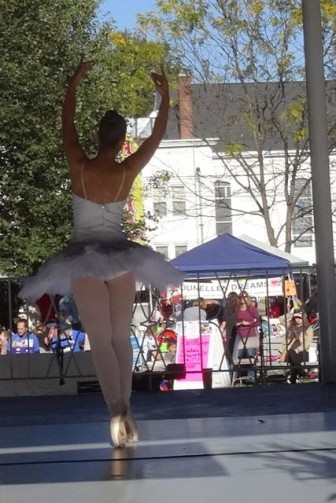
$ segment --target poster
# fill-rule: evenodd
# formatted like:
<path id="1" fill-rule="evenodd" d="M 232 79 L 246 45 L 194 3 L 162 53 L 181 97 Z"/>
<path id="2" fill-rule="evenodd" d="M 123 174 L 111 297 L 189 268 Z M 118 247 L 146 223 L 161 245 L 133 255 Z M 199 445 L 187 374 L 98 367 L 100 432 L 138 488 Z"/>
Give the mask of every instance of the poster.
<path id="1" fill-rule="evenodd" d="M 228 370 L 227 360 L 224 356 L 224 349 L 220 331 L 217 325 L 213 323 L 205 322 L 200 325 L 199 321 L 178 322 L 176 326 L 177 340 L 177 346 L 176 363 L 184 363 L 186 368 L 186 375 L 184 379 L 179 379 L 174 381 L 174 390 L 185 389 L 203 389 L 203 369 L 212 369 L 212 387 L 226 387 L 231 386 L 231 379 Z"/>

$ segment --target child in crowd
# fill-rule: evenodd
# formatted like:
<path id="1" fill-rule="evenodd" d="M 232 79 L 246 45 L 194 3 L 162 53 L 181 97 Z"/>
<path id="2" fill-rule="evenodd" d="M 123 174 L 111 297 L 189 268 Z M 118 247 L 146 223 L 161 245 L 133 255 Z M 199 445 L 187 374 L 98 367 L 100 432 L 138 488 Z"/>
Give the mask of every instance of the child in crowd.
<path id="1" fill-rule="evenodd" d="M 2 329 L 0 333 L 0 354 L 2 355 L 6 355 L 8 351 L 9 353 L 10 337 L 10 331 L 3 329 Z"/>

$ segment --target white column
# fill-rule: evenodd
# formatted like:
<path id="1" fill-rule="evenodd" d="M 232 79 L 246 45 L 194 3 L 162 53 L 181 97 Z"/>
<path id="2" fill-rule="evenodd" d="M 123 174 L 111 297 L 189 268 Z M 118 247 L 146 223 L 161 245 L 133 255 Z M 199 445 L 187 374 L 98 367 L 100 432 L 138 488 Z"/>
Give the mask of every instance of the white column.
<path id="1" fill-rule="evenodd" d="M 314 220 L 315 227 L 317 282 L 320 319 L 322 378 L 322 382 L 336 382 L 336 291 L 331 203 L 328 142 L 327 129 L 326 94 L 324 75 L 323 55 L 321 25 L 321 11 L 320 0 L 302 0 L 304 43 L 306 66 L 306 78 L 307 90 L 312 180 Z"/>

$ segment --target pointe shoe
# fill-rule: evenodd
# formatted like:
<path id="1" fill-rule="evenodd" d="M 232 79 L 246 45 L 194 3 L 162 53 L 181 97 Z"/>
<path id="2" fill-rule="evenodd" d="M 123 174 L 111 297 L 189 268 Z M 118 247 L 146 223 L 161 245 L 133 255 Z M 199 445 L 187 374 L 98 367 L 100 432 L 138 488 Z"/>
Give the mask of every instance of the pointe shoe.
<path id="1" fill-rule="evenodd" d="M 139 437 L 138 430 L 136 423 L 132 417 L 128 412 L 124 418 L 124 422 L 126 435 L 126 442 L 133 443 L 139 442 L 138 441 Z"/>
<path id="2" fill-rule="evenodd" d="M 112 443 L 115 448 L 120 448 L 125 447 L 126 441 L 127 440 L 126 429 L 124 420 L 123 416 L 119 415 L 111 418 L 110 423 L 110 431 L 111 439 Z"/>

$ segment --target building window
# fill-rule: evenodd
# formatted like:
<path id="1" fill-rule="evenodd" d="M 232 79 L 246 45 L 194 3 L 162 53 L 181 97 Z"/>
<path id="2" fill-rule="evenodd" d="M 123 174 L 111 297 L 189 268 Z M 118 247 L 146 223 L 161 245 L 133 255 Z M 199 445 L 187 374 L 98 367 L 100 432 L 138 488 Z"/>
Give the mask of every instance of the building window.
<path id="1" fill-rule="evenodd" d="M 187 245 L 175 245 L 175 257 L 177 257 L 182 254 L 186 252 L 187 250 Z"/>
<path id="2" fill-rule="evenodd" d="M 172 207 L 172 211 L 174 216 L 176 216 L 185 215 L 186 211 L 185 194 L 185 190 L 184 186 L 173 186 L 172 188 L 171 186 Z"/>
<path id="3" fill-rule="evenodd" d="M 231 188 L 229 183 L 220 181 L 216 181 L 214 185 L 215 187 L 215 206 L 216 228 L 216 234 L 219 235 L 225 233 L 232 233 L 232 221 L 231 198 Z"/>
<path id="4" fill-rule="evenodd" d="M 156 246 L 156 250 L 157 252 L 163 254 L 161 255 L 165 255 L 163 256 L 168 259 L 169 258 L 168 253 L 168 245 L 159 245 L 161 246 Z"/>
<path id="5" fill-rule="evenodd" d="M 153 207 L 154 215 L 159 218 L 163 217 L 167 215 L 166 191 L 161 188 L 154 188 L 153 191 Z"/>
<path id="6" fill-rule="evenodd" d="M 294 210 L 293 223 L 293 239 L 295 247 L 311 247 L 313 244 L 313 228 L 312 205 L 312 200 L 311 185 L 309 181 L 308 186 L 306 179 L 295 179 L 294 197 L 297 198 Z"/>

